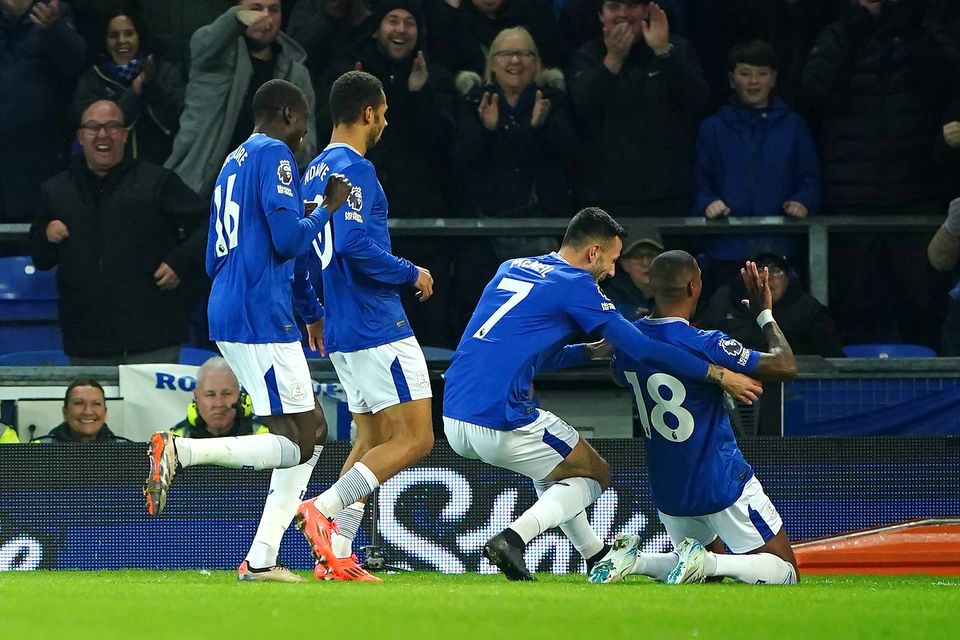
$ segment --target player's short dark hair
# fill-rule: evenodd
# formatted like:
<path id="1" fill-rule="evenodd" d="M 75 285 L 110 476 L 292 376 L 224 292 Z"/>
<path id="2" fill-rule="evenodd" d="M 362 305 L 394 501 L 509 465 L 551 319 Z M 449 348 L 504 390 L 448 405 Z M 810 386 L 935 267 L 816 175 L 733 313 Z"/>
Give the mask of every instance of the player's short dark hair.
<path id="1" fill-rule="evenodd" d="M 683 296 L 687 286 L 692 280 L 698 267 L 696 260 L 691 254 L 682 250 L 671 250 L 660 253 L 651 263 L 649 271 L 650 284 L 656 299 L 666 301 L 674 300 Z"/>
<path id="2" fill-rule="evenodd" d="M 64 407 L 68 406 L 70 396 L 73 390 L 78 387 L 92 387 L 98 389 L 106 402 L 105 392 L 101 384 L 97 381 L 91 378 L 78 378 L 69 384 L 66 390 L 64 398 Z"/>
<path id="3" fill-rule="evenodd" d="M 568 225 L 561 246 L 570 246 L 576 248 L 580 248 L 591 242 L 598 242 L 605 245 L 616 237 L 623 239 L 626 235 L 626 230 L 605 211 L 597 207 L 588 207 L 579 211 L 572 219 Z"/>
<path id="4" fill-rule="evenodd" d="M 272 119 L 285 108 L 301 110 L 308 108 L 308 104 L 306 96 L 302 90 L 292 83 L 281 79 L 271 79 L 263 84 L 255 93 L 252 104 L 253 113 L 255 121 Z"/>
<path id="5" fill-rule="evenodd" d="M 371 74 L 361 71 L 349 71 L 338 78 L 333 84 L 330 91 L 329 102 L 332 121 L 334 125 L 343 124 L 352 124 L 358 121 L 367 107 L 379 107 L 383 101 L 383 86 L 380 80 Z"/>
<path id="6" fill-rule="evenodd" d="M 761 67 L 766 66 L 776 71 L 778 65 L 777 53 L 770 43 L 761 39 L 752 39 L 736 43 L 728 53 L 728 71 L 732 73 L 738 63 Z"/>

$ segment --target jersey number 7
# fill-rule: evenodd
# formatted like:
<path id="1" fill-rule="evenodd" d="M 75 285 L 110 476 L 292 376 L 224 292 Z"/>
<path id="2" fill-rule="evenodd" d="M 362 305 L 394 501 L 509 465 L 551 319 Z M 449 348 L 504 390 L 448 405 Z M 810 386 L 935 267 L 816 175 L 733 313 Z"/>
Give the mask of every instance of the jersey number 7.
<path id="1" fill-rule="evenodd" d="M 533 287 L 533 283 L 525 282 L 506 277 L 503 277 L 496 288 L 514 292 L 488 319 L 473 335 L 474 338 L 484 338 L 489 332 L 505 315 L 525 298 L 529 294 Z"/>

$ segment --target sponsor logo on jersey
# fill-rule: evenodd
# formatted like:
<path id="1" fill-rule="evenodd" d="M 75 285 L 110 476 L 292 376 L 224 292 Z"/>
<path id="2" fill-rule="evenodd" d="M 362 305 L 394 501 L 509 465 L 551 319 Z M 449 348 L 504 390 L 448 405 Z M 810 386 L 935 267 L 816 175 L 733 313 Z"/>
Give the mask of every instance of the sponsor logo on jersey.
<path id="1" fill-rule="evenodd" d="M 282 185 L 277 185 L 277 192 L 282 195 L 287 195 L 285 196 L 293 197 L 293 193 L 290 188 Z"/>
<path id="2" fill-rule="evenodd" d="M 363 207 L 363 199 L 362 192 L 359 186 L 353 186 L 350 193 L 347 198 L 347 205 L 355 211 L 359 212 Z"/>
<path id="3" fill-rule="evenodd" d="M 282 185 L 289 186 L 293 180 L 293 172 L 289 160 L 283 159 L 279 162 L 277 171 L 278 179 Z"/>
<path id="4" fill-rule="evenodd" d="M 345 212 L 345 219 L 354 221 L 358 223 L 363 224 L 363 218 L 360 213 L 356 211 L 349 210 Z"/>
<path id="5" fill-rule="evenodd" d="M 746 349 L 743 349 L 738 359 L 738 364 L 741 366 L 745 366 L 749 359 L 750 354 L 750 350 Z"/>

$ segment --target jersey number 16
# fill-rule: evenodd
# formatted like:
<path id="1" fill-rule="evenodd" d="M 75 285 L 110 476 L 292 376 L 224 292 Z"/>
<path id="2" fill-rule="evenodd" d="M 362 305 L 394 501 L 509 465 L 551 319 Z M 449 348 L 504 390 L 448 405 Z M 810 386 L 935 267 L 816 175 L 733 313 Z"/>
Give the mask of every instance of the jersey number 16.
<path id="1" fill-rule="evenodd" d="M 217 213 L 215 222 L 216 242 L 215 250 L 217 257 L 223 257 L 238 244 L 238 235 L 240 207 L 232 198 L 236 174 L 232 174 L 227 178 L 226 187 L 226 199 L 224 203 L 221 185 L 217 185 L 213 195 Z"/>

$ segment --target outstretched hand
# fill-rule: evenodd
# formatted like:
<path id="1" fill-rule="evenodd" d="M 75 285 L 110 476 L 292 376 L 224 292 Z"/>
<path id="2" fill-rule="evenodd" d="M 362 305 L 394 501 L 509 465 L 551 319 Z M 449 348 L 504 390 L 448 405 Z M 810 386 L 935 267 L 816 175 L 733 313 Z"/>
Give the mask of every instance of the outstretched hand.
<path id="1" fill-rule="evenodd" d="M 765 309 L 772 309 L 772 293 L 769 283 L 769 270 L 765 267 L 760 272 L 755 262 L 748 261 L 741 270 L 741 277 L 745 286 L 748 298 L 741 302 L 757 316 Z"/>
<path id="2" fill-rule="evenodd" d="M 670 50 L 670 45 L 669 36 L 670 34 L 667 16 L 664 10 L 657 4 L 652 2 L 648 5 L 647 12 L 647 19 L 640 22 L 642 36 L 650 49 L 657 55 L 662 55 L 666 53 Z"/>
<path id="3" fill-rule="evenodd" d="M 429 74 L 425 58 L 422 50 L 417 52 L 412 64 L 411 72 L 408 78 L 408 88 L 411 93 L 419 91 L 425 86 L 429 78 Z"/>
<path id="4" fill-rule="evenodd" d="M 351 192 L 353 187 L 352 183 L 342 174 L 331 174 L 324 191 L 324 199 L 323 206 L 331 214 L 343 206 Z"/>
<path id="5" fill-rule="evenodd" d="M 542 91 L 538 89 L 535 95 L 535 100 L 531 118 L 531 127 L 535 129 L 540 128 L 545 123 L 551 108 L 551 103 L 549 99 L 544 97 Z"/>
<path id="6" fill-rule="evenodd" d="M 499 121 L 499 94 L 486 92 L 482 96 L 478 110 L 479 116 L 485 128 L 491 131 L 496 131 Z"/>
<path id="7" fill-rule="evenodd" d="M 724 369 L 720 385 L 723 389 L 739 402 L 750 405 L 759 400 L 759 397 L 762 393 L 762 384 L 749 376 L 739 373 Z"/>

